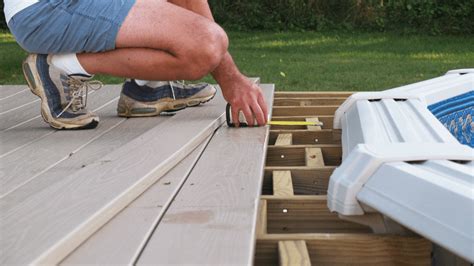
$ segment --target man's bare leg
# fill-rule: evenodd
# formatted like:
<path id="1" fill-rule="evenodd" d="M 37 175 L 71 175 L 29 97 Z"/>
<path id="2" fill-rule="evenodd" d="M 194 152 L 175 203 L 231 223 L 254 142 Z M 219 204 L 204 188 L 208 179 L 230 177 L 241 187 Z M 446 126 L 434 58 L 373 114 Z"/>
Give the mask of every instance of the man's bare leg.
<path id="1" fill-rule="evenodd" d="M 245 76 L 240 73 L 229 52 L 226 52 L 218 66 L 213 70 L 212 75 L 214 78 L 221 86 L 224 96 L 229 103 L 231 103 L 233 112 L 232 117 L 233 121 L 238 121 L 238 112 L 241 110 L 250 124 L 254 124 L 254 116 L 259 125 L 263 125 L 267 122 L 268 112 L 267 107 L 260 88 L 254 84 L 251 83 Z M 214 22 L 214 19 L 207 0 L 168 0 L 168 2 L 179 6 L 196 13 Z"/>
<path id="2" fill-rule="evenodd" d="M 265 125 L 267 118 L 267 108 L 260 88 L 248 80 L 237 68 L 231 56 L 227 51 L 228 41 L 225 33 L 213 20 L 207 1 L 199 0 L 180 1 L 176 0 L 170 3 L 164 0 L 147 1 L 143 0 L 138 0 L 121 27 L 117 39 L 117 50 L 98 54 L 82 54 L 77 57 L 86 71 L 92 74 L 106 74 L 152 80 L 198 79 L 210 72 L 221 86 L 225 98 L 233 107 L 233 121 L 238 121 L 238 111 L 243 111 L 249 124 L 253 124 L 255 116 L 259 125 Z"/>
<path id="3" fill-rule="evenodd" d="M 216 24 L 192 12 L 176 6 L 165 1 L 154 1 L 138 0 L 125 20 L 117 36 L 116 45 L 117 49 L 109 52 L 91 54 L 87 53 L 78 55 L 79 61 L 86 71 L 92 74 L 108 74 L 117 76 L 159 80 L 165 80 L 186 79 L 191 80 L 198 79 L 215 69 L 222 59 L 227 50 L 228 42 L 225 32 Z"/>

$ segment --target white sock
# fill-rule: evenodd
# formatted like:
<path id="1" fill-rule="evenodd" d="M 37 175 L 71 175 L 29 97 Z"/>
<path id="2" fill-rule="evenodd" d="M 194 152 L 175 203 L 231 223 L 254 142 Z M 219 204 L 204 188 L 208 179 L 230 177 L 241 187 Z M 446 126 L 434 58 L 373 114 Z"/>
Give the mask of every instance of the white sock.
<path id="1" fill-rule="evenodd" d="M 145 80 L 141 80 L 135 79 L 136 84 L 140 86 L 148 85 L 147 84 L 151 81 Z"/>
<path id="2" fill-rule="evenodd" d="M 76 55 L 77 54 L 54 54 L 51 59 L 51 63 L 56 67 L 63 71 L 68 75 L 75 74 L 80 74 L 92 76 L 91 74 L 87 73 L 80 63 Z"/>

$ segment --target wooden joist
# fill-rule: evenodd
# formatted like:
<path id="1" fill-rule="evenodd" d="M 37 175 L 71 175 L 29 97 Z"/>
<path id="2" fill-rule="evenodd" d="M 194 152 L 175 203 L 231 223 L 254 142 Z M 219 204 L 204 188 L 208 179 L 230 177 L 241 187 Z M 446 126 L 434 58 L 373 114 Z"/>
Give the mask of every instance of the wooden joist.
<path id="1" fill-rule="evenodd" d="M 306 155 L 306 166 L 311 167 L 325 167 L 323 155 L 321 149 L 322 148 L 307 148 L 305 149 Z"/>
<path id="2" fill-rule="evenodd" d="M 274 106 L 318 106 L 335 105 L 339 105 L 343 103 L 346 99 L 345 97 L 323 97 L 301 98 L 294 97 L 296 98 L 276 98 L 274 101 Z"/>
<path id="3" fill-rule="evenodd" d="M 277 139 L 280 134 L 292 134 L 292 145 L 306 145 L 329 144 L 333 144 L 340 145 L 340 137 L 338 140 L 334 138 L 333 130 L 328 130 L 324 129 L 319 131 L 297 130 L 284 129 L 282 130 L 270 130 L 270 136 L 269 145 L 275 145 Z"/>
<path id="4" fill-rule="evenodd" d="M 285 171 L 290 171 L 292 179 L 293 191 L 295 195 L 322 195 L 326 194 L 327 189 L 330 176 L 334 169 L 326 167 L 322 168 L 301 170 L 288 167 Z M 270 195 L 274 192 L 273 183 L 273 173 L 276 171 L 269 170 L 265 170 L 263 185 L 263 195 Z"/>
<path id="5" fill-rule="evenodd" d="M 260 200 L 259 203 L 259 209 L 256 227 L 256 238 L 260 238 L 267 234 L 267 204 L 266 200 Z"/>
<path id="6" fill-rule="evenodd" d="M 291 172 L 289 171 L 274 171 L 273 174 L 273 194 L 277 196 L 290 196 L 294 195 L 292 179 Z"/>
<path id="7" fill-rule="evenodd" d="M 273 108 L 273 115 L 276 116 L 311 116 L 316 114 L 321 115 L 334 115 L 335 111 L 337 110 L 338 106 L 278 106 Z"/>
<path id="8" fill-rule="evenodd" d="M 322 129 L 323 128 L 319 125 L 315 125 L 317 126 L 307 126 L 307 129 L 310 131 L 318 131 Z M 317 123 L 321 122 L 318 117 L 312 117 L 310 118 L 306 118 L 307 123 L 308 122 Z"/>
<path id="9" fill-rule="evenodd" d="M 415 266 L 422 265 L 431 265 L 431 243 L 425 239 L 418 237 L 413 237 L 390 235 L 358 234 L 335 234 L 322 233 L 318 234 L 268 234 L 263 238 L 257 240 L 257 247 L 255 259 L 255 265 L 276 265 L 279 263 L 278 244 L 282 241 L 294 241 L 296 240 L 305 241 L 312 265 L 411 265 Z"/>
<path id="10" fill-rule="evenodd" d="M 279 134 L 276 140 L 274 145 L 277 146 L 293 145 L 292 140 L 293 137 L 291 133 L 281 133 L 283 134 Z"/>
<path id="11" fill-rule="evenodd" d="M 312 92 L 304 91 L 300 92 L 288 91 L 287 92 L 283 91 L 279 91 L 275 93 L 275 99 L 284 98 L 284 99 L 291 98 L 328 98 L 326 97 L 346 98 L 353 94 L 355 92 L 341 91 L 310 91 Z"/>
<path id="12" fill-rule="evenodd" d="M 297 196 L 274 196 L 262 196 L 261 198 L 267 200 L 267 231 L 269 234 L 308 233 L 367 233 L 372 232 L 370 228 L 340 219 L 337 214 L 329 212 L 327 205 L 326 196 L 309 196 L 305 195 Z"/>
<path id="13" fill-rule="evenodd" d="M 285 167 L 289 166 L 296 167 L 296 166 L 305 167 L 323 167 L 319 164 L 313 164 L 312 161 L 320 159 L 317 157 L 313 158 L 312 154 L 310 159 L 311 164 L 308 166 L 307 163 L 307 149 L 321 149 L 321 154 L 316 155 L 322 157 L 326 166 L 334 166 L 339 165 L 341 161 L 342 151 L 341 147 L 338 145 L 300 145 L 296 146 L 268 146 L 266 166 L 269 167 Z M 312 152 L 313 150 L 309 150 Z"/>
<path id="14" fill-rule="evenodd" d="M 311 262 L 307 248 L 305 240 L 297 240 L 295 241 L 279 241 L 278 243 L 279 261 L 279 265 L 284 266 L 311 266 Z"/>

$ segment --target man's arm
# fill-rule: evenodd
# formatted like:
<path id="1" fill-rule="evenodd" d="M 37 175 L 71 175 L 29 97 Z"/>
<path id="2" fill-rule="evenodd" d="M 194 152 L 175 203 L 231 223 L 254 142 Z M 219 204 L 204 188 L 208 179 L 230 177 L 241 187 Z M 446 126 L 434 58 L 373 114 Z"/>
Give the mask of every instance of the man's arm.
<path id="1" fill-rule="evenodd" d="M 268 117 L 268 110 L 261 90 L 257 85 L 253 83 L 239 71 L 229 52 L 228 51 L 217 68 L 211 73 L 214 78 L 219 84 L 222 90 L 224 97 L 232 106 L 232 117 L 233 121 L 239 121 L 238 117 L 239 109 L 243 112 L 248 123 L 252 126 L 255 122 L 254 117 L 259 125 L 265 125 Z M 207 0 L 170 0 L 170 2 L 194 12 L 214 21 L 209 5 Z"/>

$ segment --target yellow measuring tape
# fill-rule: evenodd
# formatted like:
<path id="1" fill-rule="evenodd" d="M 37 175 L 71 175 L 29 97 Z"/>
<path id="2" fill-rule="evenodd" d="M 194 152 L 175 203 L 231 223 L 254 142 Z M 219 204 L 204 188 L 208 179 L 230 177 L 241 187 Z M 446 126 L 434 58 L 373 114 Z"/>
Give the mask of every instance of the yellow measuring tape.
<path id="1" fill-rule="evenodd" d="M 274 125 L 289 126 L 323 126 L 323 123 L 321 122 L 315 122 L 297 121 L 270 121 L 266 124 L 270 125 Z"/>
<path id="2" fill-rule="evenodd" d="M 266 125 L 271 125 L 290 126 L 323 126 L 323 123 L 321 122 L 300 121 L 270 121 L 266 123 L 268 124 Z M 235 125 L 232 120 L 231 113 L 231 105 L 227 103 L 226 110 L 226 121 L 228 126 L 231 127 L 235 127 Z M 239 126 L 242 127 L 246 127 L 248 126 L 246 122 L 239 121 Z"/>

